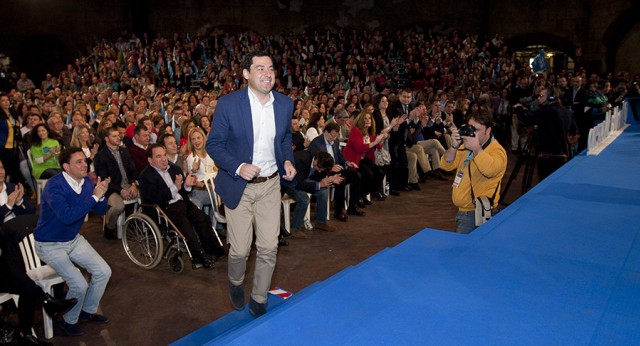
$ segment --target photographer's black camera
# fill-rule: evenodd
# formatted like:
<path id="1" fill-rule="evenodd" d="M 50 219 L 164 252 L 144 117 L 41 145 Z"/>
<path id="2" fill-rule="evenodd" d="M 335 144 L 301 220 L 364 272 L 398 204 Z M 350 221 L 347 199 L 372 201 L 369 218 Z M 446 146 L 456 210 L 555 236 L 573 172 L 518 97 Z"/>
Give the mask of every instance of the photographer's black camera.
<path id="1" fill-rule="evenodd" d="M 471 137 L 475 137 L 475 128 L 472 126 L 468 124 L 462 124 L 459 130 L 459 132 L 460 136 Z"/>

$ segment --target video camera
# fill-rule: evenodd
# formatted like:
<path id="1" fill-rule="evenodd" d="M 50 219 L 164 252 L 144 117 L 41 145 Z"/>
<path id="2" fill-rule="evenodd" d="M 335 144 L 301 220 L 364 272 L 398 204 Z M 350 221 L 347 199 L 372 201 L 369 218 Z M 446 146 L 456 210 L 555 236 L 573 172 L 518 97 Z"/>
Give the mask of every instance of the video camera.
<path id="1" fill-rule="evenodd" d="M 475 137 L 475 128 L 472 126 L 468 124 L 462 124 L 460 127 L 459 132 L 460 136 L 469 137 Z"/>

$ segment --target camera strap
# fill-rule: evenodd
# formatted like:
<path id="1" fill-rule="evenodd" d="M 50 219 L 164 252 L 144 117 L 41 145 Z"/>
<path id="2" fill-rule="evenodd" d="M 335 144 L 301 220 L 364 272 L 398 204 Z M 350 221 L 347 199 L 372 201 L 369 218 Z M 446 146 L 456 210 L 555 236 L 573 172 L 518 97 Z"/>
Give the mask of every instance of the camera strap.
<path id="1" fill-rule="evenodd" d="M 471 199 L 473 204 L 475 205 L 475 200 L 476 200 L 472 184 L 472 177 L 471 173 L 470 162 L 467 165 L 469 177 L 470 185 Z M 491 206 L 489 207 L 493 207 L 493 202 L 498 190 L 499 190 L 501 183 L 500 181 L 497 185 L 495 190 L 493 194 L 490 199 Z M 490 138 L 482 147 L 483 151 L 494 139 L 492 134 Z M 470 157 L 472 157 L 472 152 L 468 159 L 470 161 Z"/>

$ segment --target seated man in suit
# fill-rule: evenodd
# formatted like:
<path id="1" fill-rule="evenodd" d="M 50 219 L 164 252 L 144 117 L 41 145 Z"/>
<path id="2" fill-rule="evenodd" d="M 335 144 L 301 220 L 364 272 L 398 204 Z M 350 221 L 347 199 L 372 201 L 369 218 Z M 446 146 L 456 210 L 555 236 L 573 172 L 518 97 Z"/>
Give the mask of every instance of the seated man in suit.
<path id="1" fill-rule="evenodd" d="M 292 215 L 291 225 L 292 229 L 291 232 L 294 237 L 299 238 L 307 238 L 302 226 L 310 198 L 308 194 L 313 194 L 316 198 L 316 220 L 314 224 L 314 229 L 330 232 L 336 231 L 333 227 L 327 224 L 327 201 L 329 197 L 329 186 L 342 183 L 344 178 L 338 174 L 328 174 L 334 166 L 334 161 L 330 154 L 326 152 L 320 151 L 313 155 L 307 150 L 302 150 L 294 153 L 295 167 L 297 172 L 295 177 L 296 187 L 283 187 L 283 191 L 292 197 L 296 201 Z"/>
<path id="2" fill-rule="evenodd" d="M 96 174 L 103 180 L 110 176 L 109 188 L 106 194 L 108 202 L 109 208 L 105 217 L 104 237 L 111 240 L 116 239 L 117 218 L 125 211 L 124 201 L 136 200 L 139 197 L 138 188 L 136 184 L 138 173 L 128 150 L 120 145 L 121 143 L 120 133 L 117 129 L 112 127 L 100 134 L 103 138 L 105 145 L 94 157 L 94 166 Z"/>
<path id="3" fill-rule="evenodd" d="M 226 251 L 218 242 L 213 232 L 210 218 L 190 201 L 188 193 L 196 183 L 196 178 L 193 174 L 185 177 L 181 169 L 168 161 L 165 147 L 159 144 L 151 144 L 147 150 L 147 156 L 149 164 L 140 174 L 138 178 L 141 196 L 143 203 L 156 204 L 163 210 L 186 238 L 190 251 L 193 256 L 192 266 L 195 270 L 203 266 L 208 269 L 214 268 L 214 260 L 226 256 Z M 214 256 L 213 260 L 210 256 Z"/>
<path id="4" fill-rule="evenodd" d="M 350 167 L 357 169 L 356 163 L 346 161 L 340 150 L 338 138 L 339 136 L 339 125 L 336 123 L 329 122 L 324 127 L 323 134 L 315 138 L 310 144 L 308 150 L 314 155 L 319 151 L 328 152 L 333 158 L 335 163 L 331 171 L 336 174 L 340 174 L 344 179 L 341 184 L 335 184 L 335 191 L 334 200 L 335 202 L 334 217 L 341 221 L 347 221 L 347 214 L 351 215 L 364 216 L 365 212 L 360 210 L 356 205 L 360 199 L 360 188 L 361 178 L 359 173 L 354 170 L 346 169 Z M 346 184 L 350 184 L 350 199 L 347 213 L 344 212 L 345 198 L 345 188 Z"/>

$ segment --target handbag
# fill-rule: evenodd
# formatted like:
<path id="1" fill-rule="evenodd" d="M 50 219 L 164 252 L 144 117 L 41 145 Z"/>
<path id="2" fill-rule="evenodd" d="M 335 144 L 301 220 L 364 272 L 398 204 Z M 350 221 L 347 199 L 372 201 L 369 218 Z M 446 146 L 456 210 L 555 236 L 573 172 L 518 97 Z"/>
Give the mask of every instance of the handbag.
<path id="1" fill-rule="evenodd" d="M 391 159 L 389 151 L 388 151 L 383 148 L 384 149 L 376 149 L 375 152 L 375 164 L 378 166 L 385 166 L 390 164 L 391 163 Z"/>

